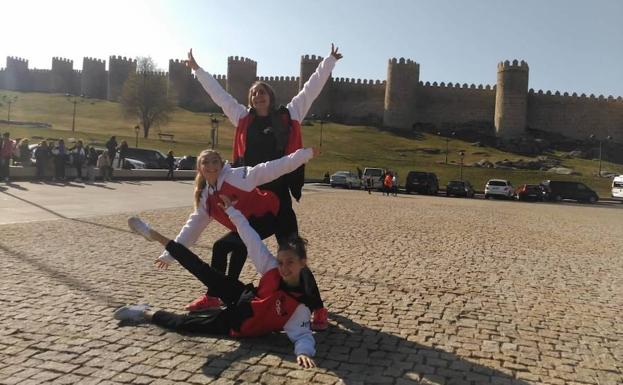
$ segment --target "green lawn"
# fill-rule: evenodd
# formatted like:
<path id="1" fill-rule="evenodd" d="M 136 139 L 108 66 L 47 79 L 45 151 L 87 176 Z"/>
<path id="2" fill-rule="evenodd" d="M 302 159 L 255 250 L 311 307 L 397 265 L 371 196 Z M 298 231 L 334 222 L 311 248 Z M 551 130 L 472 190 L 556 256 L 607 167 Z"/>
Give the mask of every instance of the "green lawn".
<path id="1" fill-rule="evenodd" d="M 410 139 L 376 128 L 364 126 L 350 126 L 331 123 L 323 125 L 323 155 L 310 163 L 307 168 L 308 177 L 321 178 L 325 172 L 370 167 L 382 167 L 398 171 L 402 185 L 409 170 L 418 170 L 436 172 L 442 186 L 452 179 L 458 179 L 460 170 L 458 151 L 465 150 L 464 164 L 469 164 L 485 158 L 492 162 L 505 159 L 515 160 L 521 158 L 527 160 L 531 158 L 503 152 L 489 147 L 476 147 L 467 142 L 456 140 L 449 140 L 449 163 L 445 164 L 446 139 L 424 133 L 420 139 Z M 134 147 L 136 119 L 123 117 L 118 103 L 100 100 L 87 100 L 76 105 L 75 133 L 72 131 L 73 104 L 62 94 L 24 93 L 0 91 L 0 95 L 17 95 L 18 99 L 11 107 L 11 120 L 44 122 L 52 124 L 52 129 L 45 129 L 11 125 L 0 125 L 2 131 L 10 130 L 12 137 L 76 138 L 91 143 L 103 144 L 111 135 L 117 135 L 117 141 L 125 140 Z M 139 137 L 139 146 L 158 149 L 164 151 L 173 150 L 176 155 L 196 154 L 201 150 L 209 146 L 210 114 L 190 112 L 177 108 L 167 125 L 153 128 L 148 138 Z M 505 170 L 463 167 L 463 176 L 481 191 L 489 178 L 502 178 L 511 180 L 514 185 L 551 179 L 580 180 L 593 188 L 603 197 L 609 197 L 611 179 L 597 177 L 598 160 L 564 159 L 562 166 L 572 168 L 581 174 L 577 176 L 560 176 L 540 171 Z M 231 152 L 233 126 L 222 115 L 218 114 L 220 121 L 218 149 L 228 158 Z M 320 128 L 318 123 L 302 127 L 305 146 L 319 146 Z M 601 169 L 623 174 L 623 165 L 603 162 Z M 175 143 L 165 142 L 158 139 L 157 132 L 175 134 Z M 442 151 L 438 154 L 427 154 L 417 149 L 436 148 Z M 0 107 L 0 118 L 7 119 L 7 104 Z"/>

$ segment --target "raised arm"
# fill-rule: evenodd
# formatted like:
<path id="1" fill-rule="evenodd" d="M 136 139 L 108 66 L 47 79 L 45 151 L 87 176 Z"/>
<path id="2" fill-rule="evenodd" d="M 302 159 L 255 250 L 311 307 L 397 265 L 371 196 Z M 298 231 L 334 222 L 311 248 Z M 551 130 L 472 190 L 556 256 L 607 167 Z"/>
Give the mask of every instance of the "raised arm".
<path id="1" fill-rule="evenodd" d="M 294 97 L 287 107 L 293 120 L 302 121 L 305 117 L 315 99 L 318 97 L 330 75 L 337 61 L 342 58 L 342 54 L 338 52 L 338 48 L 331 44 L 331 54 L 323 60 L 318 66 L 316 70 L 304 85 L 300 92 Z"/>
<path id="2" fill-rule="evenodd" d="M 273 269 L 278 266 L 276 258 L 272 255 L 255 230 L 249 225 L 248 221 L 238 210 L 233 207 L 229 197 L 221 195 L 220 197 L 223 202 L 220 206 L 224 209 L 232 222 L 236 227 L 239 235 L 247 248 L 247 254 L 251 259 L 258 273 L 262 275 L 268 271 Z"/>
<path id="3" fill-rule="evenodd" d="M 187 66 L 193 70 L 202 86 L 217 105 L 222 108 L 225 114 L 235 127 L 238 125 L 238 121 L 248 113 L 247 108 L 241 104 L 227 92 L 213 76 L 199 66 L 195 60 L 191 49 L 188 54 L 188 60 L 185 62 Z"/>
<path id="4" fill-rule="evenodd" d="M 278 159 L 258 164 L 253 167 L 243 167 L 231 169 L 234 177 L 231 183 L 237 187 L 245 191 L 251 191 L 256 187 L 272 181 L 295 170 L 318 154 L 319 150 L 315 148 L 304 148 L 298 150 L 291 154 L 282 157 Z"/>

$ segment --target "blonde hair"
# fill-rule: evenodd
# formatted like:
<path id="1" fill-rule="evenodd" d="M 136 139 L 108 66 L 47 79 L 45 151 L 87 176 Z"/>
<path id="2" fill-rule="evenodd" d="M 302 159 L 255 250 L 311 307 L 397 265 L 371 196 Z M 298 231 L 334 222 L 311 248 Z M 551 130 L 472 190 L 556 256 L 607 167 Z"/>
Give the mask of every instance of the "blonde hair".
<path id="1" fill-rule="evenodd" d="M 201 196 L 203 191 L 207 185 L 207 183 L 200 171 L 200 167 L 203 159 L 210 155 L 216 155 L 221 161 L 223 163 L 222 157 L 218 151 L 211 149 L 205 149 L 198 155 L 197 159 L 196 168 L 197 172 L 195 177 L 194 192 L 194 208 L 196 209 L 200 206 L 200 202 Z"/>

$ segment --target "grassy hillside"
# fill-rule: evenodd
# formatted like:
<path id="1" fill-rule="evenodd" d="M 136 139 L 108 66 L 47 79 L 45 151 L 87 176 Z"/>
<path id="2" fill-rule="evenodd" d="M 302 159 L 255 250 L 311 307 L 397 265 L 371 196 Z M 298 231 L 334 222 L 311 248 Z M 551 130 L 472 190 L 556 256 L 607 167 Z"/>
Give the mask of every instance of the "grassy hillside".
<path id="1" fill-rule="evenodd" d="M 446 139 L 424 133 L 419 139 L 405 138 L 386 131 L 364 126 L 348 126 L 330 123 L 323 126 L 323 155 L 308 165 L 307 176 L 320 178 L 326 172 L 331 173 L 338 170 L 354 170 L 368 166 L 389 168 L 398 171 L 402 185 L 409 170 L 423 170 L 435 172 L 443 186 L 449 180 L 459 178 L 459 150 L 465 150 L 464 164 L 468 164 L 484 159 L 494 162 L 505 159 L 515 160 L 522 158 L 527 161 L 531 158 L 503 152 L 487 147 L 475 147 L 465 141 L 449 140 L 449 164 L 444 164 Z M 64 95 L 0 91 L 0 95 L 17 95 L 18 99 L 11 107 L 11 120 L 44 122 L 52 124 L 52 129 L 45 129 L 11 125 L 0 125 L 0 131 L 10 130 L 12 137 L 78 138 L 90 143 L 103 143 L 112 135 L 116 135 L 118 141 L 126 140 L 134 147 L 136 119 L 122 116 L 119 103 L 100 100 L 87 100 L 76 105 L 75 133 L 71 131 L 72 126 L 73 104 Z M 210 130 L 210 114 L 194 113 L 178 108 L 167 125 L 153 128 L 148 140 L 139 135 L 139 146 L 159 149 L 163 151 L 173 150 L 176 155 L 195 154 L 208 146 Z M 572 168 L 582 175 L 576 176 L 560 176 L 540 171 L 505 170 L 463 167 L 463 176 L 481 190 L 486 180 L 493 177 L 510 179 L 515 185 L 547 179 L 579 180 L 596 189 L 602 197 L 609 197 L 610 179 L 597 177 L 598 160 L 564 159 L 562 166 Z M 218 149 L 227 157 L 231 154 L 233 127 L 222 115 L 218 114 L 220 139 Z M 318 123 L 302 127 L 305 146 L 319 146 L 320 127 Z M 623 166 L 603 161 L 602 169 L 623 174 Z M 175 134 L 175 143 L 159 141 L 157 132 Z M 0 107 L 0 119 L 7 119 L 7 104 Z M 421 149 L 440 149 L 440 154 L 428 154 Z"/>

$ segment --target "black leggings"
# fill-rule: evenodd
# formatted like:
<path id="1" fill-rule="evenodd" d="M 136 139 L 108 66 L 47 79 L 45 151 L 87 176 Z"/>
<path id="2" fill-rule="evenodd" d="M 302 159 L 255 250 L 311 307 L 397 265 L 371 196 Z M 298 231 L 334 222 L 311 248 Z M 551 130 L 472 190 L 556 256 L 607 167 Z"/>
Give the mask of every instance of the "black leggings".
<path id="1" fill-rule="evenodd" d="M 236 279 L 233 279 L 214 269 L 184 246 L 174 241 L 169 241 L 165 249 L 187 270 L 208 287 L 212 294 L 218 297 L 228 305 L 234 305 L 239 301 L 240 297 L 248 287 Z M 198 315 L 194 314 L 181 315 L 163 311 L 155 312 L 151 323 L 170 329 L 178 331 L 218 334 L 227 334 L 232 325 L 228 311 L 213 309 L 210 313 Z"/>

